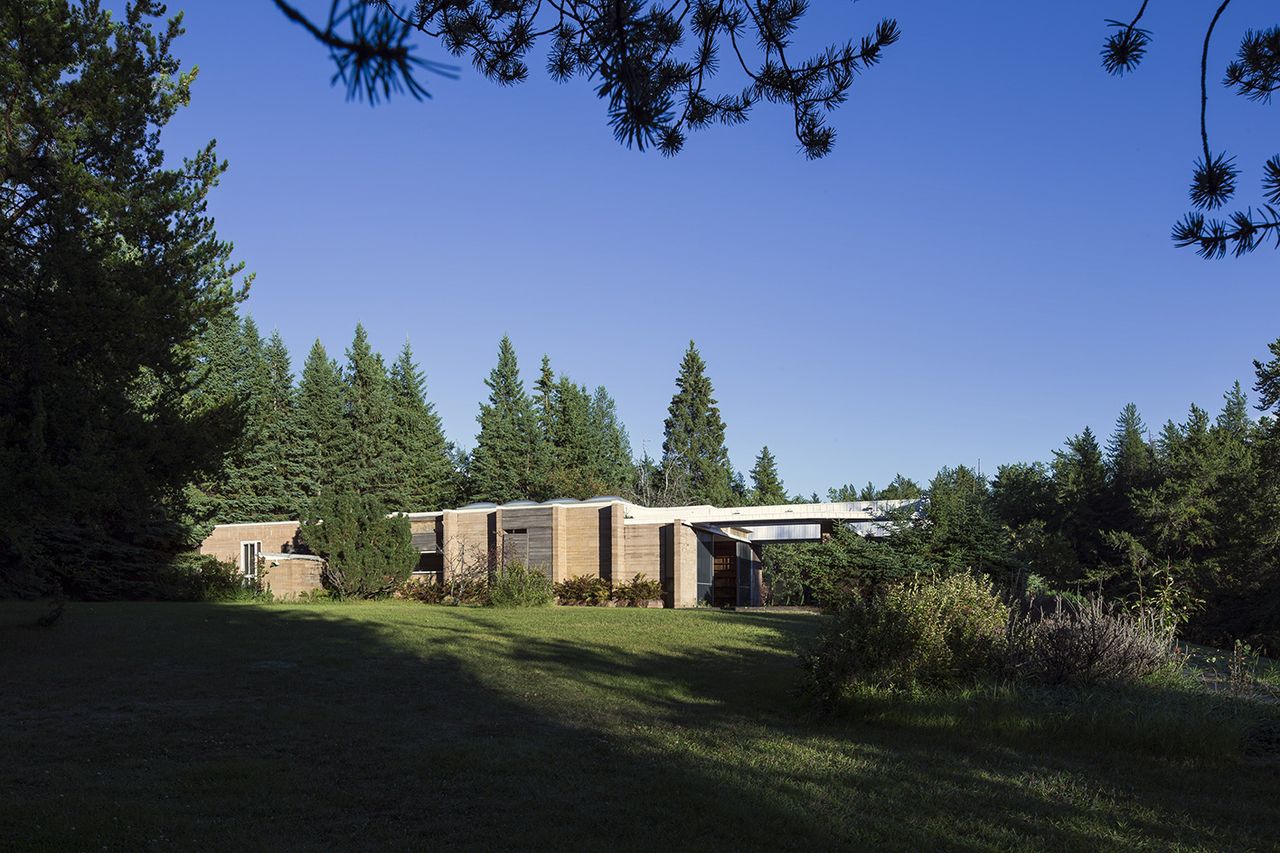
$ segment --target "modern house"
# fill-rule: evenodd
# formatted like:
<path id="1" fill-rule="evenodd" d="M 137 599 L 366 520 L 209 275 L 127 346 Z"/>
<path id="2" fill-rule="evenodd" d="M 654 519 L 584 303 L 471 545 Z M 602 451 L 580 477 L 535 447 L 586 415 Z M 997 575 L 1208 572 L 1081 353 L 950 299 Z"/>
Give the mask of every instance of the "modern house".
<path id="1" fill-rule="evenodd" d="M 776 542 L 818 541 L 839 523 L 872 535 L 879 532 L 891 511 L 912 505 L 914 501 L 875 501 L 727 507 L 704 505 L 650 508 L 615 497 L 599 497 L 584 501 L 565 498 L 543 502 L 475 503 L 456 509 L 407 514 L 419 560 L 414 574 L 429 580 L 463 572 L 483 571 L 501 561 L 517 561 L 543 569 L 555 583 L 577 576 L 594 576 L 618 585 L 642 574 L 662 582 L 668 606 L 749 606 L 761 603 L 761 545 Z M 218 525 L 201 545 L 201 552 L 236 562 L 249 576 L 255 576 L 261 560 L 268 584 L 276 595 L 288 596 L 320 585 L 319 559 L 303 553 L 297 521 Z"/>

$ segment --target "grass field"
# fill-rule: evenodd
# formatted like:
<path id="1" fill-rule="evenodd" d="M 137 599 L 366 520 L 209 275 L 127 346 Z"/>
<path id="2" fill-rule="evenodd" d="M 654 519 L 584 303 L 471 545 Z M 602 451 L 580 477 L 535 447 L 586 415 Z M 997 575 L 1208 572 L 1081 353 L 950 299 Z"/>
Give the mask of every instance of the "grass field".
<path id="1" fill-rule="evenodd" d="M 1047 694 L 1025 699 L 995 691 L 938 699 L 865 698 L 849 718 L 819 723 L 799 715 L 789 692 L 796 674 L 793 649 L 813 636 L 823 617 L 807 614 L 560 608 L 520 612 L 383 603 L 351 605 L 72 604 L 54 629 L 27 628 L 39 605 L 0 604 L 0 847 L 55 850 L 429 848 L 705 849 L 875 847 L 881 849 L 1277 849 L 1280 845 L 1280 768 L 1270 757 L 1242 757 L 1240 720 L 1272 712 L 1230 697 L 1171 690 L 1168 696 Z"/>

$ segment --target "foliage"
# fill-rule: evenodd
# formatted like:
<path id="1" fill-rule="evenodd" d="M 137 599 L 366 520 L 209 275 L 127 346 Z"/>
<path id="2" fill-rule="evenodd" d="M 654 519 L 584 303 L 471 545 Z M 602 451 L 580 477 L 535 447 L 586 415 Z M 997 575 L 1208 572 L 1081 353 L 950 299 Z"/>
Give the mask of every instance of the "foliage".
<path id="1" fill-rule="evenodd" d="M 157 570 L 187 546 L 190 520 L 186 484 L 216 469 L 239 429 L 239 413 L 227 405 L 198 410 L 187 403 L 196 388 L 194 345 L 199 334 L 243 296 L 230 244 L 219 239 L 206 209 L 207 197 L 225 170 L 211 143 L 184 160 L 164 153 L 160 143 L 165 126 L 190 99 L 194 70 L 183 71 L 169 49 L 182 31 L 180 17 L 164 22 L 164 6 L 141 0 L 115 16 L 94 2 L 36 2 L 0 5 L 0 99 L 4 117 L 0 143 L 0 462 L 5 497 L 0 503 L 0 593 L 60 589 L 72 596 L 147 595 Z"/>
<path id="2" fill-rule="evenodd" d="M 612 599 L 622 605 L 632 607 L 641 607 L 648 606 L 649 602 L 663 598 L 663 591 L 660 581 L 647 578 L 645 574 L 641 573 L 635 576 L 628 582 L 615 585 L 612 590 Z"/>
<path id="3" fill-rule="evenodd" d="M 325 559 L 325 568 L 322 575 L 325 586 L 338 598 L 372 598 L 389 594 L 408 578 L 419 556 L 412 546 L 408 519 L 402 515 L 387 515 L 386 509 L 375 497 L 347 492 L 325 492 L 313 502 L 303 517 L 300 533 L 303 541 L 310 550 Z"/>
<path id="4" fill-rule="evenodd" d="M 441 604 L 445 596 L 444 586 L 433 579 L 425 580 L 414 577 L 410 577 L 398 585 L 392 593 L 392 598 L 414 601 L 427 604 Z"/>
<path id="5" fill-rule="evenodd" d="M 943 578 L 928 578 L 889 586 L 866 600 L 854 601 L 837 613 L 834 625 L 822 635 L 815 646 L 801 654 L 802 678 L 800 692 L 824 714 L 830 713 L 845 693 L 856 684 L 897 691 L 944 687 L 998 674 L 1003 666 L 1009 609 L 993 591 L 988 581 L 969 574 L 956 574 Z"/>
<path id="6" fill-rule="evenodd" d="M 221 602 L 226 601 L 271 601 L 272 597 L 259 580 L 246 578 L 234 562 L 221 560 L 211 555 L 188 554 L 181 557 L 171 563 L 156 583 L 156 594 L 159 598 L 177 601 Z"/>
<path id="7" fill-rule="evenodd" d="M 553 496 L 545 494 L 547 457 L 536 411 L 526 392 L 520 376 L 515 350 L 509 338 L 504 336 L 500 342 L 498 361 L 485 382 L 489 390 L 488 403 L 481 403 L 478 418 L 480 431 L 468 465 L 469 490 L 471 499 L 503 503 L 518 499 L 542 500 Z"/>
<path id="8" fill-rule="evenodd" d="M 607 604 L 611 598 L 611 590 L 608 582 L 598 576 L 577 576 L 555 584 L 555 591 L 558 602 L 563 605 L 600 606 Z"/>
<path id="9" fill-rule="evenodd" d="M 1271 237 L 1280 249 L 1280 213 L 1275 206 L 1280 204 L 1280 154 L 1264 163 L 1261 184 L 1265 203 L 1234 212 L 1224 219 L 1206 219 L 1202 211 L 1218 209 L 1233 197 L 1239 172 L 1233 157 L 1210 149 L 1208 121 L 1208 59 L 1215 28 L 1232 0 L 1223 0 L 1207 24 L 1200 60 L 1200 121 L 1201 155 L 1195 162 L 1189 195 L 1195 209 L 1174 225 L 1172 237 L 1177 247 L 1193 247 L 1202 258 L 1222 258 L 1230 250 L 1236 257 L 1252 252 Z M 1280 26 L 1244 32 L 1236 59 L 1227 65 L 1221 84 L 1248 100 L 1267 104 L 1275 91 L 1280 90 Z M 1130 22 L 1107 20 L 1114 31 L 1106 40 L 1102 51 L 1103 66 L 1110 74 L 1121 75 L 1136 68 L 1146 54 L 1152 33 L 1137 26 L 1147 10 L 1148 0 L 1144 0 Z"/>
<path id="10" fill-rule="evenodd" d="M 662 469 L 671 469 L 672 475 L 687 484 L 687 493 L 692 502 L 724 506 L 731 503 L 732 470 L 725 441 L 725 426 L 713 395 L 714 390 L 706 371 L 706 364 L 691 340 L 676 378 L 677 393 L 672 398 L 664 427 Z"/>
<path id="11" fill-rule="evenodd" d="M 352 443 L 351 426 L 344 413 L 342 376 L 338 363 L 329 357 L 322 343 L 317 339 L 313 344 L 305 361 L 298 386 L 296 407 L 298 452 L 301 470 L 300 480 L 295 484 L 296 496 L 304 503 L 314 499 L 323 491 L 334 491 L 344 484 L 342 469 Z"/>
<path id="12" fill-rule="evenodd" d="M 417 75 L 422 69 L 450 75 L 452 69 L 417 57 L 410 36 L 415 31 L 435 39 L 454 56 L 469 57 L 477 70 L 503 86 L 524 81 L 528 75 L 527 55 L 540 39 L 551 39 L 546 71 L 557 82 L 582 77 L 594 81 L 597 96 L 607 101 L 610 126 L 618 140 L 641 150 L 652 145 L 668 155 L 681 150 L 688 132 L 716 124 L 735 125 L 746 121 L 753 106 L 762 101 L 789 105 L 796 137 L 808 157 L 823 157 L 832 146 L 836 132 L 826 124 L 826 113 L 843 103 L 857 75 L 879 62 L 882 52 L 900 37 L 895 20 L 881 20 L 871 34 L 798 60 L 794 37 L 807 3 L 705 2 L 599 4 L 574 0 L 545 8 L 534 0 L 454 0 L 450 2 L 420 2 L 402 13 L 391 3 L 366 4 L 357 0 L 333 0 L 327 25 L 315 23 L 285 0 L 274 0 L 283 13 L 328 49 L 349 96 L 375 101 L 402 90 L 417 99 L 428 95 Z M 745 89 L 715 93 L 707 91 L 725 59 L 748 79 Z"/>
<path id="13" fill-rule="evenodd" d="M 766 445 L 761 450 L 750 473 L 752 485 L 750 495 L 751 502 L 760 505 L 786 504 L 788 500 L 784 485 L 779 475 L 775 458 Z"/>
<path id="14" fill-rule="evenodd" d="M 1179 664 L 1174 639 L 1174 626 L 1156 612 L 1126 612 L 1093 596 L 1082 605 L 1064 606 L 1060 603 L 1054 611 L 1012 621 L 1011 663 L 1017 673 L 1046 684 L 1091 685 L 1101 683 L 1132 683 Z"/>
<path id="15" fill-rule="evenodd" d="M 506 562 L 498 567 L 489 582 L 488 593 L 488 604 L 494 607 L 505 608 L 528 607 L 542 607 L 554 603 L 556 595 L 552 582 L 540 568 L 527 566 L 519 562 Z"/>
<path id="16" fill-rule="evenodd" d="M 460 489 L 451 457 L 451 449 L 444 435 L 439 415 L 425 396 L 425 378 L 415 362 L 407 341 L 390 372 L 393 433 L 397 439 L 393 453 L 398 487 L 394 506 L 409 511 L 433 511 L 456 505 Z"/>

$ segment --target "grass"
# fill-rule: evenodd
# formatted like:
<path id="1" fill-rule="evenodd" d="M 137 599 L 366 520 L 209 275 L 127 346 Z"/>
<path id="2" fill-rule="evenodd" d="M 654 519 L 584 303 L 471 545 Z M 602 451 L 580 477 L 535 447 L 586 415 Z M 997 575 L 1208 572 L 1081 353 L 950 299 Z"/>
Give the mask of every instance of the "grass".
<path id="1" fill-rule="evenodd" d="M 75 850 L 438 848 L 716 849 L 871 847 L 886 849 L 1276 849 L 1280 833 L 1280 769 L 1272 760 L 1243 757 L 1242 727 L 1271 713 L 1269 706 L 1176 685 L 1125 694 L 1015 693 L 993 689 L 938 697 L 861 696 L 845 718 L 820 724 L 799 715 L 790 695 L 796 645 L 809 641 L 824 618 L 810 614 L 568 608 L 502 611 L 384 602 L 353 605 L 74 603 L 52 630 L 25 627 L 42 610 L 38 605 L 0 604 L 0 848 Z"/>

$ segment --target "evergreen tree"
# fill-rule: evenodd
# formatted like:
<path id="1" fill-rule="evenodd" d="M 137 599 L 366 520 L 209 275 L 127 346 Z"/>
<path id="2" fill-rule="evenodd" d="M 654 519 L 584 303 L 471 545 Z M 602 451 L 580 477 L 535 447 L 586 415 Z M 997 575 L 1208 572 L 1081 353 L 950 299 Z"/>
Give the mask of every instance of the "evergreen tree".
<path id="1" fill-rule="evenodd" d="M 924 493 L 920 485 L 910 478 L 898 473 L 888 486 L 878 491 L 875 500 L 914 500 L 922 497 Z"/>
<path id="2" fill-rule="evenodd" d="M 1107 524 L 1107 503 L 1106 472 L 1101 449 L 1092 430 L 1087 425 L 1081 433 L 1068 439 L 1065 449 L 1056 451 L 1052 467 L 1056 498 L 1060 513 L 1057 527 L 1073 548 L 1081 565 L 1087 567 L 1097 565 L 1103 548 L 1103 529 Z"/>
<path id="3" fill-rule="evenodd" d="M 706 374 L 706 366 L 694 343 L 690 341 L 676 380 L 677 390 L 669 406 L 669 414 L 664 424 L 663 464 L 672 467 L 689 485 L 690 496 L 695 502 L 725 505 L 732 500 L 733 474 L 725 444 L 725 428 L 713 395 L 713 386 Z"/>
<path id="4" fill-rule="evenodd" d="M 628 432 L 618 416 L 616 403 L 602 384 L 596 388 L 592 396 L 589 407 L 591 428 L 595 435 L 593 442 L 596 448 L 596 464 L 598 476 L 603 485 L 602 490 L 603 494 L 622 495 L 629 492 L 634 470 L 631 447 Z"/>
<path id="5" fill-rule="evenodd" d="M 397 478 L 396 462 L 399 455 L 400 437 L 395 434 L 395 412 L 387 371 L 382 357 L 371 349 L 365 329 L 358 323 L 352 344 L 347 353 L 348 362 L 343 378 L 344 413 L 350 428 L 350 446 L 344 457 L 340 478 L 356 493 L 372 495 L 390 507 L 398 507 L 404 498 L 403 485 Z"/>
<path id="6" fill-rule="evenodd" d="M 426 400 L 424 376 L 413 360 L 410 344 L 406 342 L 398 358 L 391 368 L 390 381 L 395 413 L 395 433 L 399 439 L 399 482 L 403 485 L 398 506 L 407 511 L 433 511 L 453 505 L 457 499 L 457 481 L 449 446 L 444 435 L 440 419 L 431 403 Z"/>
<path id="7" fill-rule="evenodd" d="M 788 501 L 784 486 L 778 472 L 775 458 L 766 445 L 761 450 L 750 473 L 752 485 L 751 497 L 753 502 L 760 505 L 784 504 Z"/>
<path id="8" fill-rule="evenodd" d="M 551 457 L 548 475 L 550 494 L 583 499 L 600 494 L 604 486 L 599 477 L 598 454 L 598 436 L 591 423 L 590 399 L 585 389 L 562 375 L 552 388 L 550 395 L 550 428 L 547 447 Z"/>
<path id="9" fill-rule="evenodd" d="M 187 499 L 193 521 L 199 525 L 198 533 L 206 533 L 211 524 L 243 519 L 237 517 L 240 508 L 231 506 L 232 476 L 242 469 L 249 403 L 244 377 L 250 372 L 245 359 L 241 321 L 235 311 L 229 311 L 212 321 L 197 341 L 196 356 L 191 382 L 194 389 L 188 397 L 188 406 L 197 414 L 220 412 L 235 418 L 234 440 L 225 445 L 217 466 L 188 486 Z"/>
<path id="10" fill-rule="evenodd" d="M 1105 463 L 1108 491 L 1107 506 L 1110 512 L 1108 527 L 1137 535 L 1141 532 L 1135 500 L 1139 492 L 1154 485 L 1158 475 L 1154 450 L 1146 435 L 1146 428 L 1135 404 L 1129 403 L 1122 410 L 1117 419 L 1114 431 L 1108 440 Z"/>
<path id="11" fill-rule="evenodd" d="M 186 156 L 162 147 L 163 129 L 188 102 L 195 73 L 170 52 L 182 28 L 158 3 L 135 3 L 122 15 L 113 3 L 5 3 L 0 14 L 0 187 L 0 475 L 0 594 L 62 591 L 94 597 L 152 594 L 157 571 L 189 543 L 187 485 L 209 480 L 234 437 L 238 419 L 216 408 L 187 406 L 199 392 L 193 363 L 201 333 L 226 314 L 244 293 L 230 243 L 219 240 L 206 203 L 226 168 L 211 142 Z"/>
<path id="12" fill-rule="evenodd" d="M 554 397 L 556 389 L 556 378 L 553 373 L 548 355 L 544 354 L 541 361 L 539 377 L 535 385 L 537 413 L 544 440 L 552 443 L 554 428 Z"/>
<path id="13" fill-rule="evenodd" d="M 351 447 L 350 426 L 344 415 L 343 402 L 344 395 L 341 374 L 337 363 L 329 357 L 318 338 L 312 345 L 303 368 L 298 390 L 295 414 L 299 467 L 299 497 L 305 502 L 315 499 L 323 490 L 335 491 L 351 486 L 344 478 L 347 455 Z"/>
<path id="14" fill-rule="evenodd" d="M 481 404 L 477 419 L 480 425 L 477 443 L 468 464 L 469 490 L 472 499 L 501 503 L 518 499 L 545 499 L 547 486 L 543 460 L 545 443 L 542 437 L 536 409 L 529 399 L 520 376 L 515 352 L 509 338 L 504 336 L 500 342 L 498 362 L 485 382 L 489 390 L 488 402 Z"/>
<path id="15" fill-rule="evenodd" d="M 302 471 L 301 446 L 297 417 L 297 397 L 289 352 L 277 330 L 272 332 L 262 353 L 267 381 L 265 386 L 266 396 L 259 405 L 260 430 L 268 486 L 264 493 L 270 500 L 269 514 L 273 519 L 298 519 L 305 505 L 305 483 Z"/>

